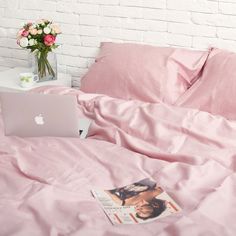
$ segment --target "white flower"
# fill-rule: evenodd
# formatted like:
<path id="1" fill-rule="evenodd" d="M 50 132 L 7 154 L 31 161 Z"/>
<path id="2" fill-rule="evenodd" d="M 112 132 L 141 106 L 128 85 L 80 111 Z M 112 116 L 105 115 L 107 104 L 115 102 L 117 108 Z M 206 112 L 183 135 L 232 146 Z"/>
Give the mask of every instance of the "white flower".
<path id="1" fill-rule="evenodd" d="M 54 24 L 51 24 L 50 26 L 52 30 L 55 34 L 60 34 L 61 32 L 61 31 L 58 25 Z"/>
<path id="2" fill-rule="evenodd" d="M 31 53 L 35 53 L 35 56 L 39 51 L 40 50 L 36 49 Z"/>
<path id="3" fill-rule="evenodd" d="M 37 34 L 42 34 L 42 30 L 40 28 L 37 32 Z"/>
<path id="4" fill-rule="evenodd" d="M 19 42 L 19 45 L 24 48 L 27 47 L 29 42 L 27 37 L 22 37 Z"/>
<path id="5" fill-rule="evenodd" d="M 41 19 L 40 19 L 35 22 L 39 25 L 44 25 L 44 21 Z"/>
<path id="6" fill-rule="evenodd" d="M 35 39 L 30 39 L 28 43 L 29 43 L 30 46 L 32 46 L 36 44 Z"/>
<path id="7" fill-rule="evenodd" d="M 30 34 L 35 35 L 38 33 L 37 29 L 34 28 L 29 30 Z"/>
<path id="8" fill-rule="evenodd" d="M 43 30 L 45 34 L 49 34 L 51 32 L 51 28 L 47 27 L 46 26 Z"/>

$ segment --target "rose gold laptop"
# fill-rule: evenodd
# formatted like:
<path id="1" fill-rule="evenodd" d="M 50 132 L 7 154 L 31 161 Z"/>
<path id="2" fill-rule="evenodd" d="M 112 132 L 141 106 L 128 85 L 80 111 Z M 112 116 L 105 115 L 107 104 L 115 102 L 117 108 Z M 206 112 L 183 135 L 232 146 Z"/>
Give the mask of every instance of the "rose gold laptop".
<path id="1" fill-rule="evenodd" d="M 38 94 L 28 93 L 2 92 L 0 95 L 0 99 L 5 131 L 5 135 L 12 136 L 10 135 L 25 137 L 51 136 L 58 137 L 79 137 L 79 124 L 76 110 L 77 102 L 75 96 L 67 95 Z"/>

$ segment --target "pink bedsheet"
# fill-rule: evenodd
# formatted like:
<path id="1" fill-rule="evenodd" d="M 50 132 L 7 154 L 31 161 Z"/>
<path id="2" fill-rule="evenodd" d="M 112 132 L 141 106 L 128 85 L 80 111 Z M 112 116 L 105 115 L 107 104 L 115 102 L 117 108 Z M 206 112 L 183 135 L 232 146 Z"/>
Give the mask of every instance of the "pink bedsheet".
<path id="1" fill-rule="evenodd" d="M 88 139 L 84 140 L 73 138 L 32 138 L 4 137 L 3 132 L 3 124 L 0 118 L 0 236 L 93 236 L 112 236 L 125 235 L 146 236 L 153 235 L 167 236 L 184 235 L 189 236 L 236 235 L 236 177 L 235 173 L 236 165 L 236 122 L 230 122 L 221 117 L 191 109 L 169 106 L 162 104 L 151 104 L 134 101 L 126 101 L 115 99 L 100 95 L 87 94 L 71 89 L 50 87 L 33 91 L 35 92 L 73 94 L 78 95 L 78 115 L 94 119 Z M 144 178 L 151 177 L 155 179 L 184 210 L 180 213 L 145 224 L 112 226 L 96 201 L 90 194 L 90 189 L 95 188 L 109 189 L 131 183 Z"/>

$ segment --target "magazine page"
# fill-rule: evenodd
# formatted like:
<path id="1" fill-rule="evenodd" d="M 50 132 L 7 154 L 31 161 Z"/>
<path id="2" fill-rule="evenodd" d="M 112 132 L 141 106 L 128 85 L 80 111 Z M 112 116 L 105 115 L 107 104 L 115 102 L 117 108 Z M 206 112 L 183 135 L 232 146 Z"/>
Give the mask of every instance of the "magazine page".
<path id="1" fill-rule="evenodd" d="M 152 180 L 148 178 L 142 180 L 123 187 L 117 188 L 110 190 L 91 190 L 93 196 L 97 199 L 111 223 L 115 225 L 120 224 L 131 224 L 146 223 L 164 217 L 168 216 L 181 211 L 181 209 L 175 201 L 159 186 Z"/>

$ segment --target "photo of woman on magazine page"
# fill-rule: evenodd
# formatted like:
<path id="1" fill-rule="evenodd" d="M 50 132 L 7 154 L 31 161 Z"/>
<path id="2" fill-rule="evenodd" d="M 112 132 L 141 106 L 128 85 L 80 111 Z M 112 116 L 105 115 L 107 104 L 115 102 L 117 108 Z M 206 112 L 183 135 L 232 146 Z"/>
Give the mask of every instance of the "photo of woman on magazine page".
<path id="1" fill-rule="evenodd" d="M 92 190 L 92 193 L 95 198 L 98 199 L 102 206 L 104 211 L 110 220 L 114 224 L 130 224 L 145 223 L 153 220 L 159 218 L 168 216 L 181 211 L 181 208 L 177 204 L 165 191 L 152 180 L 147 178 L 140 181 L 121 187 L 110 190 Z"/>
<path id="2" fill-rule="evenodd" d="M 145 179 L 138 182 L 127 186 L 111 190 L 106 191 L 115 203 L 122 206 L 135 206 L 136 216 L 139 218 L 144 220 L 155 217 L 159 216 L 164 210 L 165 212 L 167 202 L 163 200 L 156 198 L 159 194 L 163 192 L 162 188 L 157 186 L 155 182 L 154 182 L 149 179 Z"/>

